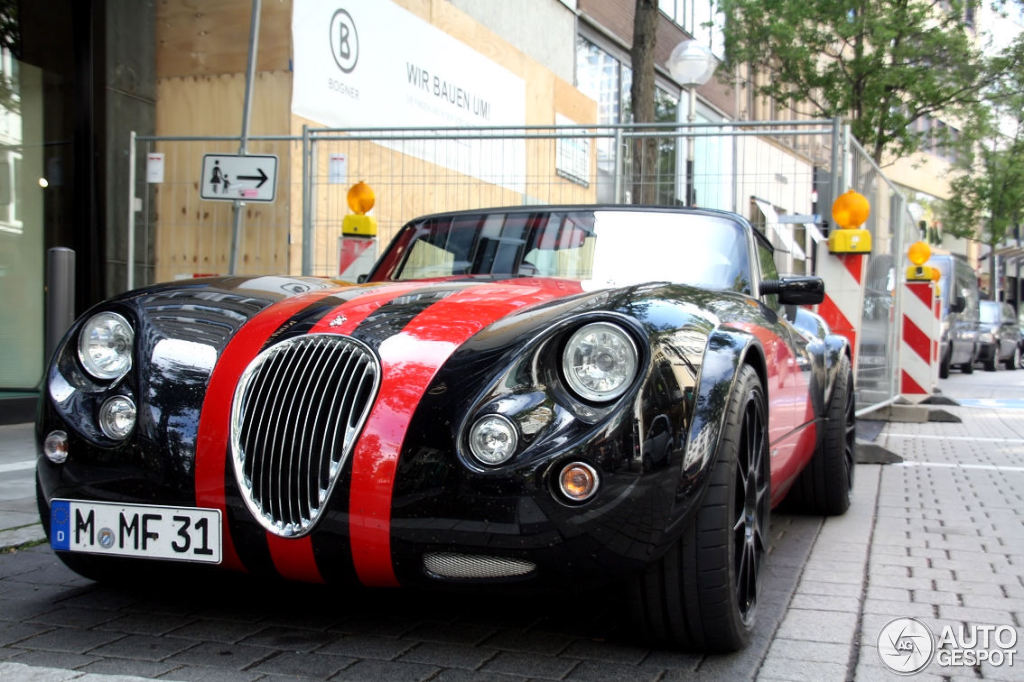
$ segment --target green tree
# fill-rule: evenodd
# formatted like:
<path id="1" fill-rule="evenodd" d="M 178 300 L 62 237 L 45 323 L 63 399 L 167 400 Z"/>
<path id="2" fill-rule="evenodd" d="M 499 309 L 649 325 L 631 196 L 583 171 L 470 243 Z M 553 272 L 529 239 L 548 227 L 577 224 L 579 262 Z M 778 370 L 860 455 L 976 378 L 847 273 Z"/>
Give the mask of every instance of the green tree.
<path id="1" fill-rule="evenodd" d="M 980 0 L 767 0 L 719 0 L 726 18 L 725 41 L 727 64 L 719 73 L 732 73 L 732 67 L 743 63 L 764 76 L 756 87 L 757 93 L 810 110 L 814 116 L 849 119 L 853 134 L 877 163 L 888 155 L 904 156 L 918 150 L 928 133 L 915 130 L 912 124 L 923 117 L 940 115 L 951 120 L 972 120 L 980 103 L 978 93 L 995 78 L 990 63 L 974 45 L 965 24 L 965 17 L 972 17 Z"/>
<path id="2" fill-rule="evenodd" d="M 992 254 L 1015 226 L 1019 226 L 1024 218 L 1024 68 L 1017 57 L 1024 54 L 1024 39 L 1014 46 L 1014 53 L 1006 57 L 1011 65 L 994 85 L 986 91 L 988 114 L 972 122 L 970 139 L 974 144 L 975 153 L 963 156 L 950 183 L 951 195 L 941 210 L 944 231 L 963 238 L 977 238 L 988 245 Z M 989 257 L 990 294 L 994 294 L 996 278 L 995 258 Z"/>

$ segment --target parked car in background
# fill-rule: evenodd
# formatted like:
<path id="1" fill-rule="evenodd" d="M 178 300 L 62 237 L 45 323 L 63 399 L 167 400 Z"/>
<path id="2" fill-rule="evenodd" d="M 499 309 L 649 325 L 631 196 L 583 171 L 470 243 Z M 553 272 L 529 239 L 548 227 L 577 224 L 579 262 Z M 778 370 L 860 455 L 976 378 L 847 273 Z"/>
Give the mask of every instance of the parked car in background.
<path id="1" fill-rule="evenodd" d="M 386 587 L 533 588 L 599 585 L 624 593 L 638 633 L 669 645 L 717 651 L 739 649 L 752 638 L 769 549 L 769 509 L 783 501 L 816 514 L 842 514 L 849 506 L 855 459 L 854 387 L 849 343 L 801 305 L 821 302 L 825 287 L 819 277 L 778 277 L 770 242 L 739 215 L 709 210 L 533 206 L 431 215 L 404 225 L 363 284 L 297 277 L 226 277 L 162 284 L 124 294 L 95 306 L 72 326 L 48 369 L 37 425 L 39 510 L 53 549 L 68 566 L 86 576 L 114 581 L 164 565 L 180 575 L 193 563 L 284 579 Z"/>
<path id="2" fill-rule="evenodd" d="M 938 268 L 942 274 L 939 282 L 941 301 L 941 324 L 939 377 L 947 378 L 952 367 L 960 368 L 964 373 L 971 373 L 978 354 L 978 341 L 980 312 L 979 308 L 980 298 L 976 275 L 967 262 L 949 253 L 934 253 L 926 265 Z"/>
<path id="3" fill-rule="evenodd" d="M 992 301 L 981 301 L 980 308 L 979 360 L 988 371 L 995 371 L 1000 362 L 1008 369 L 1016 369 L 1020 367 L 1022 350 L 1020 325 L 1012 307 L 1007 303 Z"/>

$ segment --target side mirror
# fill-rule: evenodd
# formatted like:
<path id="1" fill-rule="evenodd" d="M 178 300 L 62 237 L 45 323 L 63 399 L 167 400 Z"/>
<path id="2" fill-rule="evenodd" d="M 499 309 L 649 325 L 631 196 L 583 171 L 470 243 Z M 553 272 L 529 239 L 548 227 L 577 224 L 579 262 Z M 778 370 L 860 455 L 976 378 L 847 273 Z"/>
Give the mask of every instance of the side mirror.
<path id="1" fill-rule="evenodd" d="M 821 303 L 824 299 L 824 282 L 820 277 L 808 276 L 792 276 L 774 280 L 765 280 L 760 283 L 760 295 L 778 295 L 780 303 L 784 305 L 811 305 Z"/>
<path id="2" fill-rule="evenodd" d="M 966 301 L 965 297 L 961 295 L 957 295 L 952 302 L 949 309 L 953 313 L 959 313 L 964 311 L 966 307 Z"/>

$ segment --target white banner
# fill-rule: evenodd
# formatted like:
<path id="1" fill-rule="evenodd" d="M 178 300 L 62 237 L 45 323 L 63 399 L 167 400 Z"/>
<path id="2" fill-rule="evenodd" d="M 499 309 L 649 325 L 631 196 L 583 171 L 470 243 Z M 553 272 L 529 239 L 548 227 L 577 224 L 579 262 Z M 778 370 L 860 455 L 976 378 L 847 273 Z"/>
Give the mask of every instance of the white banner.
<path id="1" fill-rule="evenodd" d="M 525 126 L 525 84 L 523 79 L 425 21 L 388 0 L 295 0 L 292 27 L 294 51 L 292 113 L 332 128 L 371 127 L 375 128 Z M 465 139 L 455 142 L 416 141 L 383 143 L 388 147 L 489 182 L 516 189 L 525 174 L 525 146 L 523 142 L 483 141 L 468 143 Z"/>

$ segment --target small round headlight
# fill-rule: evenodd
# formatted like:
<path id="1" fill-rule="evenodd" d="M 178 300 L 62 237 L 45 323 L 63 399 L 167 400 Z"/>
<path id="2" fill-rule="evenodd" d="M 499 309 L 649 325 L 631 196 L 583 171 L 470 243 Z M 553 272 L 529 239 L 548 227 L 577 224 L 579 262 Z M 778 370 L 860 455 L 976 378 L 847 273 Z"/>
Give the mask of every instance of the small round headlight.
<path id="1" fill-rule="evenodd" d="M 98 379 L 105 380 L 116 379 L 131 369 L 134 332 L 131 326 L 123 316 L 112 312 L 104 312 L 93 316 L 82 327 L 79 334 L 78 354 L 82 365 L 89 374 Z"/>
<path id="2" fill-rule="evenodd" d="M 122 440 L 128 436 L 134 427 L 136 419 L 136 408 L 132 400 L 124 396 L 114 396 L 105 401 L 99 410 L 99 425 L 102 432 L 109 438 L 116 440 Z"/>
<path id="3" fill-rule="evenodd" d="M 512 457 L 515 452 L 518 442 L 518 435 L 517 430 L 510 420 L 500 415 L 492 414 L 479 418 L 471 428 L 469 434 L 469 445 L 473 456 L 483 464 L 494 466 L 503 463 Z"/>
<path id="4" fill-rule="evenodd" d="M 566 345 L 562 358 L 564 375 L 571 389 L 583 399 L 599 402 L 609 401 L 622 396 L 637 372 L 637 351 L 631 336 L 619 326 L 606 322 L 595 322 L 582 327 L 573 334 Z"/>

